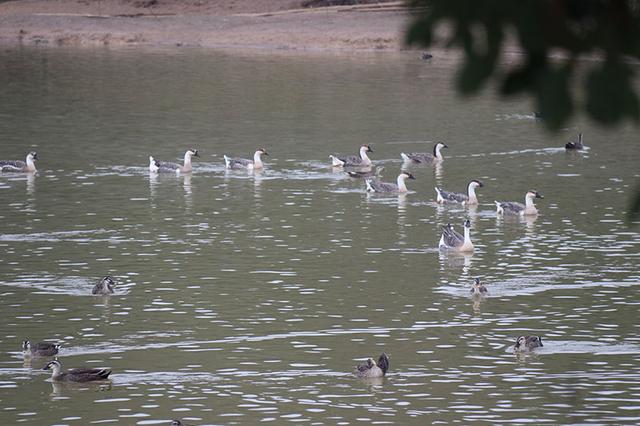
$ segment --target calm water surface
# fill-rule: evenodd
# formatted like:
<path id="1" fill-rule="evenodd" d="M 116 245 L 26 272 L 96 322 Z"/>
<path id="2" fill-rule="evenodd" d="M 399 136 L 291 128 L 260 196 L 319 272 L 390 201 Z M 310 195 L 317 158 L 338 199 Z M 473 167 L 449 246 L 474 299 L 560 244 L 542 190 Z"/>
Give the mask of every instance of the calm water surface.
<path id="1" fill-rule="evenodd" d="M 0 157 L 21 159 L 32 148 L 40 156 L 38 176 L 0 175 L 0 344 L 0 424 L 166 424 L 175 417 L 193 424 L 248 424 L 263 422 L 302 424 L 555 423 L 640 423 L 640 237 L 638 224 L 626 223 L 626 210 L 640 175 L 637 129 L 625 127 L 607 131 L 579 121 L 557 134 L 546 134 L 526 101 L 500 102 L 488 94 L 472 99 L 458 99 L 451 90 L 452 63 L 419 61 L 416 54 L 343 56 L 321 55 L 230 55 L 200 51 L 21 50 L 0 51 Z M 428 151 L 436 139 L 451 146 L 441 167 L 413 167 L 407 196 L 367 196 L 362 183 L 328 167 L 328 153 L 355 153 L 361 143 L 371 143 L 386 180 L 396 180 L 402 151 Z M 19 343 L 25 338 L 63 343 L 59 358 L 64 367 L 112 367 L 111 383 L 69 386 L 52 383 L 41 359 L 23 360 Z M 476 249 L 472 257 L 438 253 L 439 228 L 450 221 L 459 227 L 469 217 Z M 496 218 L 493 200 L 521 200 L 530 187 L 544 194 L 538 218 L 519 220 Z M 461 191 L 472 177 L 483 181 L 478 209 L 436 206 L 434 185 Z M 201 150 L 192 176 L 148 176 L 148 154 L 163 160 L 178 160 L 189 146 Z M 270 151 L 263 173 L 224 172 L 222 154 L 249 155 L 261 145 Z M 357 380 L 350 374 L 355 363 L 385 351 L 392 357 L 389 376 L 377 382 Z M 534 355 L 515 357 L 510 348 L 520 334 L 541 334 L 546 345 Z M 92 284 L 108 273 L 118 278 L 117 293 L 110 297 L 91 297 Z M 467 292 L 475 276 L 485 279 L 490 293 L 485 300 L 470 300 Z M 561 147 L 582 130 L 588 151 L 568 154 Z"/>

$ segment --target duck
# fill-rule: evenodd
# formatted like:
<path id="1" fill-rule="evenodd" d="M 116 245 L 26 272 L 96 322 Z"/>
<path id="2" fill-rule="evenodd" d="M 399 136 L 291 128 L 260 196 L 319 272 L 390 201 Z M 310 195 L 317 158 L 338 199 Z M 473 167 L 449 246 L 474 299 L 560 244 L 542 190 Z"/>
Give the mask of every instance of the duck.
<path id="1" fill-rule="evenodd" d="M 253 160 L 242 158 L 235 158 L 224 155 L 225 167 L 228 169 L 243 169 L 241 168 L 252 170 L 262 169 L 264 165 L 261 158 L 263 154 L 264 155 L 269 156 L 268 152 L 264 148 L 260 148 L 254 152 Z"/>
<path id="2" fill-rule="evenodd" d="M 464 223 L 464 236 L 455 231 L 452 225 L 448 224 L 441 229 L 443 230 L 439 244 L 439 249 L 450 250 L 460 252 L 471 252 L 474 250 L 474 246 L 470 238 L 470 221 L 466 220 Z"/>
<path id="3" fill-rule="evenodd" d="M 535 190 L 529 190 L 525 196 L 525 204 L 514 202 L 504 202 L 494 201 L 497 208 L 497 214 L 505 215 L 507 214 L 525 216 L 537 215 L 538 211 L 535 206 L 533 200 L 536 198 L 545 198 Z"/>
<path id="4" fill-rule="evenodd" d="M 184 155 L 184 161 L 183 166 L 177 163 L 169 162 L 164 162 L 155 160 L 154 157 L 150 156 L 149 159 L 150 162 L 149 167 L 150 172 L 156 173 L 160 172 L 161 173 L 171 172 L 178 173 L 188 173 L 192 171 L 192 167 L 191 158 L 195 156 L 195 157 L 199 157 L 198 149 L 188 149 Z"/>
<path id="5" fill-rule="evenodd" d="M 92 290 L 92 295 L 109 295 L 114 293 L 114 289 L 116 285 L 116 283 L 112 276 L 106 276 L 99 281 L 101 282 L 96 283 Z"/>
<path id="6" fill-rule="evenodd" d="M 519 336 L 516 340 L 514 347 L 514 351 L 519 352 L 527 352 L 532 350 L 538 347 L 543 347 L 541 336 L 533 336 Z"/>
<path id="7" fill-rule="evenodd" d="M 421 153 L 417 152 L 407 153 L 402 153 L 400 154 L 402 158 L 405 162 L 414 163 L 437 163 L 445 160 L 441 152 L 442 148 L 448 148 L 448 146 L 441 142 L 437 142 L 433 148 L 433 153 Z"/>
<path id="8" fill-rule="evenodd" d="M 28 339 L 22 342 L 23 353 L 25 356 L 46 357 L 54 356 L 58 354 L 61 345 L 47 342 L 39 342 L 32 345 Z"/>
<path id="9" fill-rule="evenodd" d="M 43 368 L 43 370 L 52 370 L 52 380 L 56 381 L 77 382 L 86 382 L 106 380 L 113 370 L 107 368 L 100 369 L 96 368 L 92 369 L 87 369 L 83 368 L 77 369 L 72 369 L 65 372 L 61 372 L 61 365 L 59 361 L 53 360 L 46 364 Z"/>
<path id="10" fill-rule="evenodd" d="M 359 157 L 357 156 L 338 157 L 337 155 L 329 155 L 329 157 L 332 161 L 332 166 L 337 167 L 367 167 L 372 165 L 372 161 L 367 154 L 368 152 L 372 153 L 374 152 L 370 146 L 370 145 L 365 144 L 360 146 L 359 153 Z"/>
<path id="11" fill-rule="evenodd" d="M 475 191 L 476 188 L 484 186 L 482 182 L 478 180 L 471 180 L 468 185 L 467 190 L 467 194 L 451 192 L 446 191 L 443 189 L 435 186 L 435 190 L 437 194 L 437 203 L 441 204 L 446 202 L 459 203 L 463 205 L 478 205 L 478 200 Z"/>
<path id="12" fill-rule="evenodd" d="M 355 375 L 360 378 L 377 378 L 385 376 L 388 370 L 390 365 L 389 358 L 387 354 L 383 352 L 376 363 L 372 358 L 368 358 L 366 362 L 358 365 L 355 368 Z"/>
<path id="13" fill-rule="evenodd" d="M 385 168 L 381 166 L 377 166 L 374 170 L 363 170 L 359 171 L 355 170 L 349 170 L 345 171 L 350 177 L 355 178 L 356 178 L 379 177 L 384 169 Z"/>
<path id="14" fill-rule="evenodd" d="M 171 421 L 171 426 L 191 426 L 187 424 L 182 422 L 181 420 L 175 419 Z"/>
<path id="15" fill-rule="evenodd" d="M 396 185 L 393 183 L 381 182 L 375 179 L 369 178 L 365 179 L 366 189 L 367 192 L 382 193 L 404 193 L 408 192 L 405 182 L 406 178 L 407 179 L 415 180 L 415 177 L 410 173 L 402 171 L 398 176 Z"/>
<path id="16" fill-rule="evenodd" d="M 483 285 L 479 277 L 474 278 L 474 284 L 472 288 L 470 290 L 471 295 L 474 296 L 483 296 L 487 294 L 488 292 L 487 288 Z"/>
<path id="17" fill-rule="evenodd" d="M 583 140 L 583 134 L 579 133 L 577 142 L 571 141 L 565 144 L 565 149 L 568 150 L 580 150 L 584 149 Z"/>
<path id="18" fill-rule="evenodd" d="M 36 151 L 32 151 L 27 154 L 25 162 L 18 160 L 0 160 L 0 172 L 28 173 L 32 173 L 37 171 L 34 161 L 39 159 L 38 158 Z"/>

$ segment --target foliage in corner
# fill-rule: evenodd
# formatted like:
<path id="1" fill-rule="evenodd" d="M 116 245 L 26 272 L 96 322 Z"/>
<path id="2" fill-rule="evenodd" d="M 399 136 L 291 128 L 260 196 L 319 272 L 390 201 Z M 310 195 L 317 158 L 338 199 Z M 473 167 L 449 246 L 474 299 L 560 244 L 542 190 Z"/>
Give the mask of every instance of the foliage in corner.
<path id="1" fill-rule="evenodd" d="M 639 67 L 634 61 L 640 59 L 640 0 L 407 0 L 414 16 L 406 34 L 406 44 L 427 47 L 443 41 L 447 47 L 461 48 L 464 54 L 464 62 L 457 73 L 457 90 L 463 94 L 472 94 L 480 89 L 491 79 L 498 80 L 501 95 L 529 94 L 535 101 L 536 108 L 548 129 L 557 130 L 576 112 L 583 112 L 602 125 L 613 125 L 629 119 L 637 122 L 640 118 L 640 106 L 633 82 L 634 71 Z M 512 46 L 524 54 L 521 62 L 506 69 L 498 67 L 504 49 Z M 580 64 L 587 71 L 578 75 L 577 58 L 589 55 L 602 59 Z M 584 87 L 585 99 L 578 99 L 575 94 L 578 87 L 573 83 L 579 76 Z M 444 40 L 437 39 L 436 30 L 443 24 L 450 30 Z"/>

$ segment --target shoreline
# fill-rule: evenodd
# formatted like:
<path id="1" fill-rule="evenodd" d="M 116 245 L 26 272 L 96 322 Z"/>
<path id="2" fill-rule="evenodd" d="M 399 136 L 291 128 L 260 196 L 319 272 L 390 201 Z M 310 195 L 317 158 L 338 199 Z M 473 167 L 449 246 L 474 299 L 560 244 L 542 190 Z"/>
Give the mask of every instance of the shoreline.
<path id="1" fill-rule="evenodd" d="M 394 52 L 419 49 L 404 47 L 404 32 L 409 20 L 409 12 L 398 2 L 389 2 L 375 5 L 337 6 L 308 9 L 279 9 L 284 3 L 293 4 L 288 0 L 264 0 L 276 10 L 264 11 L 264 3 L 247 1 L 258 11 L 225 15 L 225 10 L 200 14 L 192 13 L 176 14 L 158 9 L 142 14 L 129 14 L 130 9 L 102 7 L 101 11 L 109 14 L 94 15 L 67 9 L 78 4 L 76 0 L 63 0 L 51 3 L 59 6 L 58 11 L 46 11 L 41 1 L 27 1 L 31 9 L 7 10 L 7 5 L 17 8 L 18 2 L 0 3 L 0 44 L 4 47 L 18 46 L 137 47 L 198 47 L 227 50 L 232 49 L 293 51 Z M 120 4 L 111 2 L 114 7 Z"/>

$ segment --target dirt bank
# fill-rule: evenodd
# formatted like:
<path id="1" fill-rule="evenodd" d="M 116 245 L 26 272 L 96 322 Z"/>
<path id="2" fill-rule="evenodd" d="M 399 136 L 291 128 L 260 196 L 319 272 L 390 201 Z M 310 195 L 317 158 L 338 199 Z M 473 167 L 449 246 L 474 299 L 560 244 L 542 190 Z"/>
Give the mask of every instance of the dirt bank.
<path id="1" fill-rule="evenodd" d="M 194 46 L 222 48 L 293 49 L 300 50 L 400 50 L 408 14 L 400 2 L 392 2 L 333 7 L 305 8 L 308 0 L 122 0 L 23 0 L 0 2 L 0 44 L 7 45 L 23 44 L 93 46 Z"/>

